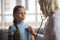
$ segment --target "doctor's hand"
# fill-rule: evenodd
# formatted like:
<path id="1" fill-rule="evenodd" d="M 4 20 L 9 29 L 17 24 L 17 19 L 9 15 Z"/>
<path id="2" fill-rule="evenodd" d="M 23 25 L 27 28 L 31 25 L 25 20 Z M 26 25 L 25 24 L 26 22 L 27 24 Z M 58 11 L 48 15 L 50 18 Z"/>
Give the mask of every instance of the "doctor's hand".
<path id="1" fill-rule="evenodd" d="M 25 29 L 27 30 L 27 31 L 34 36 L 38 33 L 35 32 L 35 29 L 31 27 Z"/>

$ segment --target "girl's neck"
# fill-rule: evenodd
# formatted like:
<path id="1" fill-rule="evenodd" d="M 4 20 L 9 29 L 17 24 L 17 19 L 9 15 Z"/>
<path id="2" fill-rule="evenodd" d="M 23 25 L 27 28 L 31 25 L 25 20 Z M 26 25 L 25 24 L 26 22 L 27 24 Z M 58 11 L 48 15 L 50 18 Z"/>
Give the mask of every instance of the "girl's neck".
<path id="1" fill-rule="evenodd" d="M 25 22 L 23 21 L 17 21 L 17 23 L 20 23 L 18 24 Z"/>

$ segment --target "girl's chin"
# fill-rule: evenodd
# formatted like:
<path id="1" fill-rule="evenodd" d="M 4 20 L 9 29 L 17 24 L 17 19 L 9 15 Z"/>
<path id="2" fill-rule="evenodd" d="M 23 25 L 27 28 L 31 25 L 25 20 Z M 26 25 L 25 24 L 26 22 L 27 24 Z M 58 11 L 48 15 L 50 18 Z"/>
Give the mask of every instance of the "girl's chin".
<path id="1" fill-rule="evenodd" d="M 24 20 L 25 19 L 21 19 L 17 20 L 17 22 L 20 22 Z"/>
<path id="2" fill-rule="evenodd" d="M 18 21 L 21 22 L 25 19 L 21 20 Z"/>

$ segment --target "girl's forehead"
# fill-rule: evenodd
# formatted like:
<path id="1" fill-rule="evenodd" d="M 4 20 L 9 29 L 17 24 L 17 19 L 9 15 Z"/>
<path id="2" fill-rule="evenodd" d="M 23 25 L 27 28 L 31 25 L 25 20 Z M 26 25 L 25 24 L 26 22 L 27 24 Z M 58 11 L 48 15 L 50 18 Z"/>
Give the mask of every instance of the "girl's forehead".
<path id="1" fill-rule="evenodd" d="M 19 8 L 17 12 L 19 13 L 21 12 L 25 12 L 27 11 L 23 8 Z"/>

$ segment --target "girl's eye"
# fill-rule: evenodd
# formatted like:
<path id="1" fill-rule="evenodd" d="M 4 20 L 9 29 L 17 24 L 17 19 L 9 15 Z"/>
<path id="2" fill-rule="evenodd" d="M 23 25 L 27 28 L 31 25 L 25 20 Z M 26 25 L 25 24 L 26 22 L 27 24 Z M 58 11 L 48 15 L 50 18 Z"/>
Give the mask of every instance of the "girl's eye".
<path id="1" fill-rule="evenodd" d="M 26 14 L 25 11 L 24 14 Z"/>

